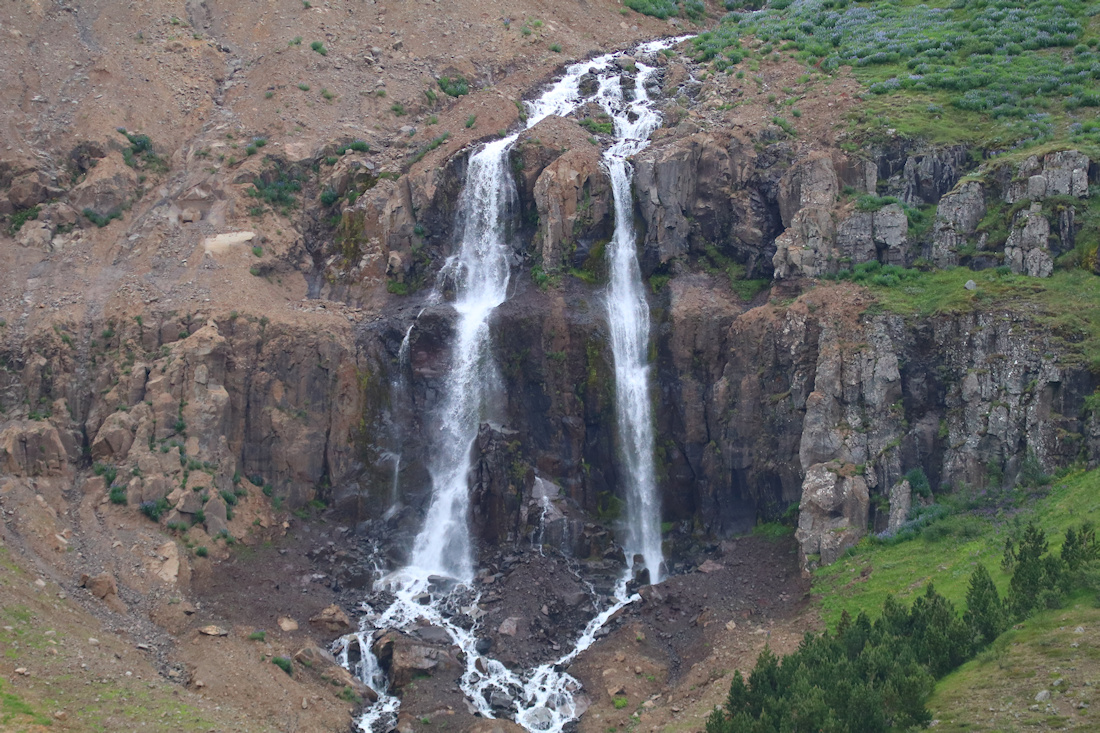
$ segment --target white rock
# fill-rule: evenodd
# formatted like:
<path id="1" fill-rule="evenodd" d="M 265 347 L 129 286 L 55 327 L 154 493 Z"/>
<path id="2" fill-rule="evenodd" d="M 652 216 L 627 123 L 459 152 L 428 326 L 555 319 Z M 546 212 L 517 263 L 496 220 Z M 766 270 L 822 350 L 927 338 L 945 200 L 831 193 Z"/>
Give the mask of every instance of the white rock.
<path id="1" fill-rule="evenodd" d="M 206 253 L 217 254 L 223 253 L 235 246 L 248 243 L 255 237 L 255 233 L 250 231 L 239 231 L 237 232 L 231 232 L 209 237 L 204 240 L 204 249 Z"/>

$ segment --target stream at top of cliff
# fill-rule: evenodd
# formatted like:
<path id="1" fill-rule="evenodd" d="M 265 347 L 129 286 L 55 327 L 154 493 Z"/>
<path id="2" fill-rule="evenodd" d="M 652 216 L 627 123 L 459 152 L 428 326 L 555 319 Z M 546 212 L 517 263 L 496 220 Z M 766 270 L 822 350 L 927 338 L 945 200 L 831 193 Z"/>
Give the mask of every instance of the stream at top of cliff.
<path id="1" fill-rule="evenodd" d="M 570 66 L 561 79 L 528 105 L 528 129 L 550 115 L 567 116 L 587 101 L 579 90 L 582 77 L 593 72 L 600 80 L 594 100 L 613 119 L 615 143 L 602 156 L 614 189 L 615 231 L 608 253 L 611 276 L 605 299 L 615 364 L 617 425 L 624 476 L 626 518 L 622 540 L 627 566 L 601 611 L 590 619 L 570 649 L 553 661 L 519 673 L 482 653 L 478 638 L 479 594 L 473 589 L 475 562 L 469 528 L 469 484 L 472 445 L 493 397 L 500 389 L 500 376 L 490 353 L 489 316 L 509 295 L 508 231 L 517 196 L 508 165 L 508 152 L 519 133 L 486 144 L 470 157 L 457 223 L 461 233 L 457 252 L 446 261 L 440 277 L 456 284 L 453 307 L 457 315 L 450 363 L 438 415 L 438 433 L 430 436 L 432 499 L 407 566 L 380 577 L 374 590 L 385 593 L 389 607 L 379 613 L 364 602 L 359 632 L 338 639 L 333 648 L 342 664 L 379 694 L 357 723 L 360 730 L 379 733 L 393 729 L 400 701 L 387 691 L 386 676 L 374 652 L 375 632 L 427 624 L 444 630 L 464 663 L 459 686 L 477 713 L 490 719 L 507 710 L 528 731 L 556 733 L 582 714 L 581 684 L 564 669 L 596 640 L 599 631 L 619 609 L 639 598 L 627 589 L 636 576 L 658 583 L 665 575 L 660 539 L 660 510 L 656 487 L 648 361 L 649 313 L 637 258 L 632 210 L 630 157 L 643 149 L 661 120 L 645 88 L 658 69 L 635 60 L 632 93 L 624 93 L 624 72 L 615 62 L 621 51 Z M 649 58 L 689 36 L 644 43 L 633 51 L 633 58 Z M 400 467 L 400 455 L 393 455 L 395 473 Z"/>

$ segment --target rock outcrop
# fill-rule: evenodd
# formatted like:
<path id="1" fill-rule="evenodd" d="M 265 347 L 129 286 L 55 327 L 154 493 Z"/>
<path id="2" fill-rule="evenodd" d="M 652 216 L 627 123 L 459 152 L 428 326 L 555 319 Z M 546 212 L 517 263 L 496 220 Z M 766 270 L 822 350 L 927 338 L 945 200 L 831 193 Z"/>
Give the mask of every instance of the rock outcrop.
<path id="1" fill-rule="evenodd" d="M 968 181 L 943 197 L 937 209 L 936 219 L 933 226 L 932 261 L 935 266 L 941 268 L 955 267 L 959 264 L 958 252 L 974 234 L 979 223 L 986 214 L 985 190 L 982 184 L 976 181 Z"/>
<path id="2" fill-rule="evenodd" d="M 791 167 L 779 181 L 778 204 L 782 221 L 784 226 L 791 227 L 798 212 L 808 207 L 824 210 L 830 210 L 835 206 L 839 192 L 839 183 L 831 156 L 823 154 L 812 154 Z"/>
<path id="3" fill-rule="evenodd" d="M 530 222 L 537 221 L 537 227 L 532 228 L 531 252 L 544 272 L 553 274 L 572 267 L 599 270 L 603 265 L 603 243 L 610 237 L 613 227 L 610 181 L 601 163 L 602 149 L 590 141 L 591 136 L 574 121 L 555 116 L 549 116 L 521 134 L 509 157 L 516 176 L 521 224 L 530 229 Z"/>
<path id="4" fill-rule="evenodd" d="M 1075 149 L 1028 157 L 1018 164 L 1007 164 L 981 169 L 941 199 L 933 226 L 930 259 L 937 268 L 967 265 L 978 269 L 1005 264 L 1015 273 L 1047 278 L 1052 272 L 1055 258 L 1075 246 L 1078 225 L 1074 206 L 1066 203 L 1067 199 L 1080 199 L 1088 196 L 1090 172 L 1096 169 L 1087 156 Z"/>
<path id="5" fill-rule="evenodd" d="M 1043 212 L 1041 204 L 1034 202 L 1026 212 L 1020 212 L 1013 221 L 1011 230 L 1004 250 L 1006 264 L 1017 274 L 1024 274 L 1034 277 L 1048 277 L 1053 271 L 1053 260 L 1048 243 L 1050 232 L 1049 222 Z"/>
<path id="6" fill-rule="evenodd" d="M 57 428 L 51 423 L 42 421 L 20 421 L 6 427 L 0 434 L 0 468 L 4 473 L 16 476 L 55 476 L 70 472 L 72 468 L 69 462 L 69 456 L 63 444 Z"/>
<path id="7" fill-rule="evenodd" d="M 1088 156 L 1076 150 L 1065 150 L 1045 154 L 1041 159 L 1037 156 L 1031 156 L 1015 167 L 1005 167 L 998 171 L 998 180 L 1003 189 L 1002 198 L 1007 203 L 1012 204 L 1022 200 L 1039 201 L 1050 196 L 1070 196 L 1081 198 L 1088 196 L 1089 174 L 1091 163 Z"/>
<path id="8" fill-rule="evenodd" d="M 866 534 L 870 497 L 866 483 L 860 475 L 843 475 L 854 468 L 836 463 L 812 465 L 806 473 L 800 505 L 799 522 L 796 536 L 805 565 L 830 564 Z"/>
<path id="9" fill-rule="evenodd" d="M 836 258 L 835 254 L 836 232 L 831 209 L 813 206 L 799 208 L 793 216 L 788 227 L 776 240 L 776 251 L 773 259 L 774 277 L 778 280 L 796 277 L 817 277 L 828 272 L 831 266 L 835 268 Z"/>
<path id="10" fill-rule="evenodd" d="M 635 192 L 640 213 L 646 225 L 642 265 L 646 272 L 692 250 L 699 254 L 709 245 L 717 246 L 745 264 L 749 274 L 757 271 L 757 264 L 767 266 L 771 258 L 771 242 L 782 228 L 775 198 L 779 172 L 774 159 L 760 159 L 749 138 L 739 132 L 728 130 L 714 130 L 667 141 L 657 141 L 638 155 L 635 164 Z M 811 197 L 809 183 L 806 196 Z"/>
<path id="11" fill-rule="evenodd" d="M 595 264 L 602 265 L 603 248 L 592 249 L 596 239 L 606 239 L 610 234 L 610 182 L 600 164 L 599 150 L 591 145 L 568 151 L 548 165 L 539 175 L 534 190 L 534 199 L 539 218 L 539 227 L 534 247 L 547 272 L 556 272 L 575 262 L 578 254 L 591 253 L 597 260 Z"/>

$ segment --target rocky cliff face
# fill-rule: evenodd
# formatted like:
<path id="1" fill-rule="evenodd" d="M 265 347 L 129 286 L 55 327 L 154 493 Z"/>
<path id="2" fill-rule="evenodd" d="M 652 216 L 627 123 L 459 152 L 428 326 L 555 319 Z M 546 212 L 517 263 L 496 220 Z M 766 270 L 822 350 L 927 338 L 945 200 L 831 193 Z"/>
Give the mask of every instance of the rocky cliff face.
<path id="1" fill-rule="evenodd" d="M 1097 382 L 1086 366 L 1064 357 L 1064 348 L 1025 314 L 1001 311 L 919 319 L 866 313 L 866 298 L 853 286 L 817 288 L 786 306 L 771 304 L 750 308 L 711 275 L 685 275 L 673 278 L 659 299 L 661 316 L 654 345 L 660 479 L 666 521 L 690 521 L 713 537 L 746 531 L 760 518 L 775 517 L 802 501 L 804 517 L 831 517 L 837 505 L 851 529 L 841 534 L 831 521 L 804 519 L 804 552 L 827 560 L 866 532 L 867 525 L 886 530 L 898 505 L 912 500 L 897 489 L 911 469 L 923 469 L 937 492 L 949 487 L 993 491 L 1013 485 L 1027 460 L 1050 470 L 1083 457 L 1096 461 L 1083 406 Z M 477 491 L 482 538 L 491 544 L 527 539 L 535 528 L 535 477 L 560 485 L 563 501 L 592 515 L 607 516 L 616 490 L 613 395 L 606 329 L 595 288 L 575 282 L 547 293 L 525 283 L 495 318 L 496 356 L 502 368 L 506 396 L 477 443 Z M 446 321 L 422 318 L 412 331 L 410 411 L 430 415 L 439 374 L 446 365 Z M 409 476 L 417 475 L 417 447 L 401 457 Z M 814 498 L 823 492 L 840 497 L 835 503 Z M 836 485 L 824 490 L 825 475 L 837 477 Z"/>
<path id="2" fill-rule="evenodd" d="M 801 504 L 800 538 L 807 558 L 829 559 L 865 531 L 904 521 L 905 473 L 921 467 L 935 487 L 1011 485 L 1026 460 L 1050 470 L 1080 458 L 1096 461 L 1095 418 L 1082 422 L 1095 379 L 1066 343 L 1044 331 L 1028 313 L 974 307 L 963 313 L 918 319 L 876 311 L 866 292 L 852 285 L 818 286 L 865 263 L 904 267 L 1002 266 L 1029 276 L 1049 276 L 1056 258 L 1073 248 L 1096 165 L 1073 150 L 981 166 L 974 151 L 894 142 L 859 155 L 792 139 L 777 128 L 732 124 L 708 104 L 687 63 L 665 58 L 651 93 L 663 98 L 668 123 L 634 162 L 640 260 L 651 287 L 658 462 L 664 511 L 676 542 L 727 536 Z M 455 141 L 442 134 L 413 153 L 377 152 L 361 140 L 309 149 L 291 144 L 241 163 L 231 181 L 202 169 L 211 152 L 198 142 L 178 154 L 184 171 L 161 179 L 152 159 L 128 166 L 123 145 L 84 144 L 73 149 L 74 186 L 33 167 L 5 167 L 1 181 L 11 212 L 45 204 L 17 233 L 21 253 L 61 261 L 83 248 L 123 269 L 146 265 L 157 283 L 176 277 L 174 258 L 208 288 L 186 292 L 181 309 L 162 308 L 142 283 L 126 283 L 105 307 L 54 320 L 22 316 L 7 334 L 0 394 L 6 413 L 0 458 L 12 473 L 33 476 L 114 465 L 130 504 L 165 503 L 162 522 L 202 520 L 210 534 L 234 530 L 232 497 L 242 486 L 297 507 L 322 497 L 357 523 L 375 522 L 410 533 L 428 496 L 426 461 L 453 324 L 440 267 L 452 250 L 468 149 L 477 132 Z M 488 545 L 531 540 L 551 495 L 559 542 L 575 555 L 602 551 L 620 505 L 611 359 L 603 305 L 604 245 L 612 229 L 609 181 L 601 166 L 600 111 L 582 107 L 574 119 L 548 118 L 521 135 L 510 155 L 518 197 L 512 224 L 513 293 L 491 322 L 502 385 L 473 449 L 478 533 Z M 249 203 L 282 186 L 304 198 L 268 212 L 280 229 L 225 231 Z M 240 292 L 269 298 L 285 278 L 302 284 L 279 318 L 226 308 Z M 104 217 L 138 203 L 127 237 L 101 246 L 75 213 L 86 209 Z M 505 127 L 519 118 L 514 104 L 491 112 Z M 252 273 L 247 284 L 217 277 L 232 268 Z M 141 206 L 144 185 L 159 184 L 160 199 Z"/>
<path id="3" fill-rule="evenodd" d="M 863 262 L 910 266 L 924 252 L 941 267 L 983 256 L 1033 276 L 1050 274 L 1052 231 L 1073 242 L 1073 207 L 1061 207 L 1053 230 L 1048 207 L 1086 193 L 1091 163 L 1078 153 L 1052 154 L 1006 173 L 1003 167 L 951 187 L 964 160 L 954 151 L 928 152 L 873 164 L 838 154 L 797 155 L 785 142 L 767 146 L 729 129 L 666 134 L 638 158 L 636 191 L 644 267 L 652 280 L 659 468 L 665 519 L 708 536 L 728 536 L 801 504 L 800 539 L 807 562 L 828 561 L 871 527 L 882 530 L 905 519 L 905 473 L 920 467 L 934 485 L 991 489 L 1012 485 L 1026 460 L 1050 470 L 1079 458 L 1096 461 L 1095 425 L 1081 421 L 1096 379 L 1026 313 L 981 311 L 924 320 L 874 313 L 861 290 L 849 285 L 805 290 L 803 279 L 835 274 Z M 364 158 L 341 158 L 325 186 L 338 194 L 364 190 L 344 211 L 334 238 L 305 241 L 302 267 L 324 297 L 374 302 L 383 283 L 416 294 L 352 332 L 353 313 L 325 332 L 234 314 L 213 318 L 150 310 L 124 321 L 53 323 L 9 345 L 1 392 L 8 413 L 24 418 L 5 427 L 2 460 L 19 475 L 56 474 L 93 463 L 117 465 L 129 504 L 166 502 L 163 522 L 203 520 L 210 535 L 234 531 L 231 498 L 241 485 L 298 507 L 320 496 L 359 522 L 381 519 L 412 533 L 428 496 L 424 431 L 431 432 L 453 324 L 449 308 L 423 300 L 446 253 L 466 163 L 462 154 L 393 181 L 375 176 Z M 478 534 L 490 546 L 531 540 L 544 511 L 535 483 L 554 485 L 552 508 L 573 530 L 554 534 L 569 553 L 602 552 L 607 540 L 594 518 L 613 523 L 618 509 L 612 371 L 602 299 L 602 243 L 610 230 L 608 183 L 591 138 L 572 121 L 552 117 L 523 134 L 512 153 L 519 197 L 514 294 L 493 318 L 494 348 L 504 384 L 474 449 Z M 999 256 L 979 224 L 1000 200 L 1016 211 Z M 871 212 L 845 203 L 841 190 L 878 191 L 878 175 L 903 195 Z M 939 200 L 928 239 L 915 238 L 903 205 Z M 756 271 L 775 276 L 769 300 L 746 300 L 737 282 Z M 526 276 L 533 265 L 548 281 Z"/>
<path id="4" fill-rule="evenodd" d="M 253 317 L 230 317 L 202 322 L 156 311 L 126 322 L 113 322 L 95 336 L 70 323 L 33 338 L 26 351 L 6 352 L 2 398 L 6 413 L 21 412 L 20 406 L 31 405 L 24 420 L 8 425 L 0 453 L 15 475 L 53 475 L 94 463 L 111 466 L 131 506 L 166 499 L 165 521 L 204 519 L 210 535 L 230 529 L 239 537 L 247 528 L 226 523 L 226 504 L 241 486 L 300 505 L 317 496 L 324 496 L 356 470 L 358 458 L 349 439 L 359 422 L 362 404 L 353 344 L 337 330 L 322 334 Z"/>

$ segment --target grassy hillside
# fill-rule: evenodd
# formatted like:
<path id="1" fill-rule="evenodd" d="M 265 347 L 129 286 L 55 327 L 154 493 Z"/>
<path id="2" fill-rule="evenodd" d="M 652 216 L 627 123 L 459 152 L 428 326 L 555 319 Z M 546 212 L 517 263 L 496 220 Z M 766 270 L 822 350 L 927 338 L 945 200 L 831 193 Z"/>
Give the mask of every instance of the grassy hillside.
<path id="1" fill-rule="evenodd" d="M 914 538 L 893 544 L 868 538 L 837 563 L 817 571 L 814 583 L 828 626 L 833 629 L 845 610 L 854 617 L 862 611 L 876 617 L 889 594 L 908 605 L 921 595 L 930 582 L 963 613 L 970 576 L 978 562 L 986 567 L 1003 597 L 1007 593 L 1010 578 L 1001 565 L 1006 538 L 1017 535 L 1023 525 L 1032 520 L 1047 533 L 1052 553 L 1059 551 L 1066 529 L 1085 521 L 1100 521 L 1100 470 L 1074 472 L 1042 488 L 1011 490 L 996 498 L 948 497 L 942 501 L 954 511 L 920 530 Z M 1040 612 L 1001 635 L 992 646 L 938 682 L 928 706 L 942 730 L 1095 729 L 1098 723 L 1090 717 L 1089 706 L 1097 702 L 1100 679 L 1100 606 L 1095 591 L 1078 591 L 1059 609 Z"/>
<path id="2" fill-rule="evenodd" d="M 1092 124 L 1099 101 L 1100 54 L 1097 50 L 1100 4 L 1068 0 L 888 0 L 876 3 L 838 0 L 772 0 L 761 13 L 732 12 L 716 30 L 702 34 L 694 41 L 697 60 L 709 62 L 716 72 L 733 73 L 786 54 L 829 74 L 846 65 L 868 89 L 867 102 L 851 121 L 857 137 L 870 137 L 889 130 L 938 142 L 970 142 L 995 147 L 1054 139 L 1087 141 L 1098 134 Z M 748 10 L 762 3 L 727 0 L 730 10 Z M 764 45 L 745 43 L 751 37 Z"/>
<path id="3" fill-rule="evenodd" d="M 962 611 L 970 575 L 976 563 L 983 562 L 1003 596 L 1009 577 L 1001 568 L 1005 540 L 1028 521 L 1033 521 L 1046 532 L 1053 552 L 1060 547 L 1064 530 L 1087 519 L 1100 524 L 1100 470 L 1074 473 L 1054 482 L 1051 486 L 1034 490 L 1014 489 L 997 498 L 979 502 L 959 497 L 947 497 L 957 511 L 925 527 L 915 538 L 894 544 L 867 539 L 836 563 L 818 570 L 814 580 L 829 627 L 835 625 L 844 609 L 854 616 L 861 611 L 876 614 L 889 593 L 907 602 L 920 594 L 929 581 Z"/>
<path id="4" fill-rule="evenodd" d="M 1091 710 L 1100 700 L 1100 613 L 1092 596 L 1075 598 L 1066 608 L 1040 613 L 999 637 L 990 648 L 939 682 L 928 706 L 939 721 L 936 730 L 948 733 L 967 731 L 1062 730 L 1095 730 L 1100 726 L 1099 713 Z"/>

